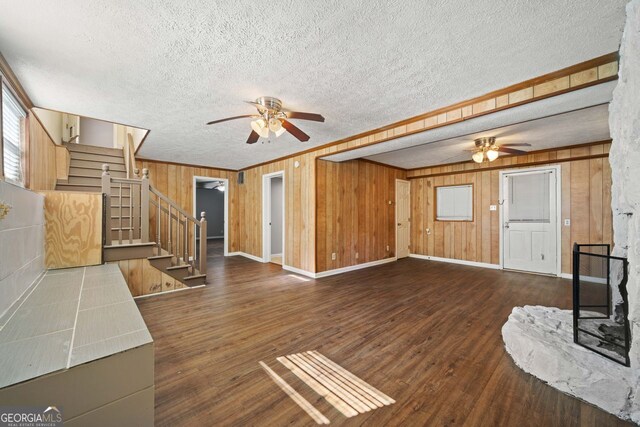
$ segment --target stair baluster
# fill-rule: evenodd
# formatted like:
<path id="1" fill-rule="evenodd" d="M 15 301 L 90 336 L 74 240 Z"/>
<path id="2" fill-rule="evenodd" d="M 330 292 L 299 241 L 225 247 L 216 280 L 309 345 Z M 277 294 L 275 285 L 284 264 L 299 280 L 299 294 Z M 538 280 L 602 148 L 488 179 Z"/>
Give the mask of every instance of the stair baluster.
<path id="1" fill-rule="evenodd" d="M 204 283 L 206 278 L 206 232 L 207 222 L 203 211 L 199 220 L 190 215 L 174 202 L 149 184 L 149 172 L 146 168 L 142 170 L 142 178 L 138 178 L 138 170 L 131 168 L 132 175 L 136 178 L 115 178 L 110 175 L 109 165 L 104 164 L 101 181 L 103 192 L 106 196 L 107 210 L 110 214 L 106 215 L 105 222 L 108 232 L 105 241 L 105 248 L 112 252 L 119 246 L 125 246 L 129 248 L 152 245 L 155 249 L 154 256 L 147 256 L 154 266 L 191 286 Z M 154 222 L 155 242 L 149 243 L 150 212 L 155 214 Z M 112 219 L 110 202 L 113 191 L 118 191 L 114 196 L 118 201 L 116 217 Z M 202 237 L 199 246 L 195 244 L 191 245 L 191 235 L 195 236 L 197 230 Z M 128 230 L 128 245 L 123 245 L 122 241 L 125 229 Z M 117 231 L 118 245 L 112 245 L 112 234 Z M 117 220 L 118 228 L 112 228 L 113 220 Z M 118 260 L 117 255 L 109 255 L 110 260 Z M 124 200 L 129 197 L 129 206 L 124 206 Z M 140 243 L 135 242 L 139 236 Z"/>

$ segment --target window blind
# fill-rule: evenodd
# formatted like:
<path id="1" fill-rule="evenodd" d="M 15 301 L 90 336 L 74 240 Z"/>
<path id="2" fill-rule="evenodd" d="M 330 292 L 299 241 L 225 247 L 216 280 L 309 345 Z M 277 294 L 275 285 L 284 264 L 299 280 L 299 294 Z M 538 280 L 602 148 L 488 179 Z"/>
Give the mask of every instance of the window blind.
<path id="1" fill-rule="evenodd" d="M 473 191 L 471 185 L 454 186 L 437 187 L 436 202 L 437 206 L 436 219 L 447 221 L 469 221 L 473 220 Z"/>
<path id="2" fill-rule="evenodd" d="M 14 96 L 4 84 L 2 87 L 2 117 L 3 159 L 5 179 L 16 184 L 23 185 L 23 152 L 22 141 L 23 125 L 26 114 Z"/>

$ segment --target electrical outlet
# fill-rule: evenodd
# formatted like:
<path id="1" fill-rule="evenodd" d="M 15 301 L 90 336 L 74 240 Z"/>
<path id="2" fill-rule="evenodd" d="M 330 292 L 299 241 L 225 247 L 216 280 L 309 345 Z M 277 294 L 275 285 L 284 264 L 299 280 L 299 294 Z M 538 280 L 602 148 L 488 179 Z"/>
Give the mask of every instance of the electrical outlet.
<path id="1" fill-rule="evenodd" d="M 332 260 L 336 260 L 336 253 L 332 253 L 331 258 Z"/>
<path id="2" fill-rule="evenodd" d="M 387 252 L 390 251 L 390 246 L 388 245 L 387 244 L 386 249 Z"/>
<path id="3" fill-rule="evenodd" d="M 355 254 L 355 259 L 359 259 L 359 254 L 357 251 Z"/>
<path id="4" fill-rule="evenodd" d="M 426 232 L 428 236 L 429 234 L 430 236 L 431 232 L 430 228 L 426 228 Z"/>
<path id="5" fill-rule="evenodd" d="M 564 219 L 564 226 L 570 226 L 571 224 L 571 222 L 569 218 L 565 218 L 567 219 Z"/>

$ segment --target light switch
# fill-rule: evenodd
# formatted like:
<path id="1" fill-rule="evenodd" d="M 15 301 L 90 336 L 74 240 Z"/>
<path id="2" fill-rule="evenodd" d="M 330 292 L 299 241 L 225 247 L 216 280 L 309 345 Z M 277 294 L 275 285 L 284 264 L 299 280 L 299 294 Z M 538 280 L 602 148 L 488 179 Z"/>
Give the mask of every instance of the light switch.
<path id="1" fill-rule="evenodd" d="M 568 226 L 572 225 L 569 223 L 571 223 L 569 218 L 565 218 L 564 221 L 564 226 Z"/>
<path id="2" fill-rule="evenodd" d="M 331 258 L 332 260 L 336 260 L 336 253 L 332 253 Z"/>
<path id="3" fill-rule="evenodd" d="M 496 211 L 497 209 L 497 205 L 490 205 L 490 211 Z"/>

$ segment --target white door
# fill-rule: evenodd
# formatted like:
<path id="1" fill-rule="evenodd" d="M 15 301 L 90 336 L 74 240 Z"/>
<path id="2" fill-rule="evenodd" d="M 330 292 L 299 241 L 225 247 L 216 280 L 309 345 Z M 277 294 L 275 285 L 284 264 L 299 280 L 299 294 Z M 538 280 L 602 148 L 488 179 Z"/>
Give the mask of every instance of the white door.
<path id="1" fill-rule="evenodd" d="M 409 257 L 410 231 L 410 184 L 408 181 L 400 180 L 396 180 L 396 220 L 397 224 L 396 241 L 396 254 L 397 258 Z"/>
<path id="2" fill-rule="evenodd" d="M 502 173 L 503 197 L 503 268 L 548 274 L 557 274 L 557 199 L 556 195 L 558 178 L 556 169 L 544 169 L 532 171 L 521 171 Z"/>

